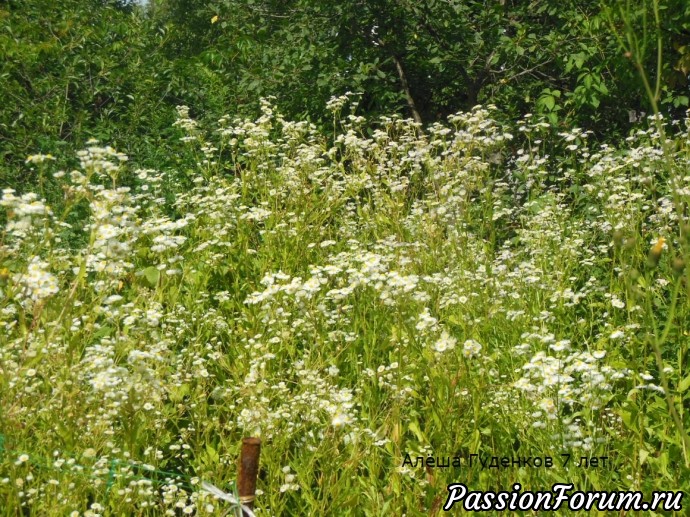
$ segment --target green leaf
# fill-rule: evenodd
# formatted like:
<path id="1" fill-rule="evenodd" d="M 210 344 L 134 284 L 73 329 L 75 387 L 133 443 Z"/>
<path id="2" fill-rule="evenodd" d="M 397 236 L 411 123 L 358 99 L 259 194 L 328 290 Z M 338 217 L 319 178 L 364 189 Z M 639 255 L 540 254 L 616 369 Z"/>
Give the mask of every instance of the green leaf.
<path id="1" fill-rule="evenodd" d="M 580 53 L 574 56 L 575 67 L 576 65 L 577 69 L 581 69 L 583 65 L 585 60 L 585 55 L 582 53 Z"/>
<path id="2" fill-rule="evenodd" d="M 556 104 L 555 99 L 556 98 L 551 95 L 547 95 L 540 98 L 539 103 L 547 109 L 547 110 L 552 111 Z"/>
<path id="3" fill-rule="evenodd" d="M 607 95 L 609 92 L 608 88 L 606 86 L 602 81 L 595 86 L 596 91 L 597 90 L 604 95 Z"/>
<path id="4" fill-rule="evenodd" d="M 640 449 L 639 452 L 639 457 L 640 465 L 643 465 L 646 461 L 649 456 L 649 452 L 644 449 Z"/>
<path id="5" fill-rule="evenodd" d="M 160 272 L 155 266 L 151 266 L 142 271 L 144 276 L 148 282 L 152 287 L 156 287 L 160 279 Z"/>
<path id="6" fill-rule="evenodd" d="M 677 389 L 678 393 L 682 393 L 686 391 L 690 386 L 690 375 L 688 375 L 680 382 Z"/>
<path id="7" fill-rule="evenodd" d="M 110 335 L 113 330 L 113 328 L 108 326 L 104 326 L 94 333 L 93 337 L 95 342 L 96 341 L 97 341 L 104 337 L 110 336 Z"/>
<path id="8" fill-rule="evenodd" d="M 591 88 L 593 83 L 593 78 L 592 74 L 588 73 L 584 75 L 583 82 L 586 88 Z"/>
<path id="9" fill-rule="evenodd" d="M 419 441 L 421 443 L 426 443 L 427 440 L 426 440 L 424 435 L 419 427 L 419 425 L 416 421 L 412 421 L 408 426 L 408 428 L 416 437 Z"/>
<path id="10" fill-rule="evenodd" d="M 690 101 L 690 97 L 682 95 L 680 96 L 675 97 L 673 103 L 675 107 L 684 106 L 688 106 Z"/>
<path id="11" fill-rule="evenodd" d="M 168 392 L 168 396 L 171 402 L 176 403 L 182 402 L 185 396 L 189 394 L 190 389 L 188 384 L 183 384 L 178 387 L 171 385 Z"/>
<path id="12" fill-rule="evenodd" d="M 218 453 L 211 444 L 207 442 L 206 445 L 206 451 L 210 460 L 211 460 L 212 464 L 218 464 L 219 460 L 219 456 Z"/>

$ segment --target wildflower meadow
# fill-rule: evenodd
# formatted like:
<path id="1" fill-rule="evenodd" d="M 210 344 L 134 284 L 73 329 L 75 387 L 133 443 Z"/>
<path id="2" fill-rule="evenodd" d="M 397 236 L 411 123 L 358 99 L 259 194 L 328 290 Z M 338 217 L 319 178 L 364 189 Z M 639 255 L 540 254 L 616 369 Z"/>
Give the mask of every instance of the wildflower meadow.
<path id="1" fill-rule="evenodd" d="M 179 105 L 172 144 L 185 167 L 163 170 L 144 168 L 105 142 L 90 141 L 72 159 L 75 167 L 59 171 L 51 154 L 30 155 L 23 167 L 41 179 L 32 190 L 3 189 L 0 204 L 0 516 L 235 515 L 238 508 L 203 488 L 206 483 L 233 495 L 241 438 L 260 437 L 262 446 L 254 511 L 256 515 L 440 515 L 451 483 L 462 482 L 472 490 L 549 489 L 554 483 L 572 483 L 580 491 L 690 491 L 690 310 L 687 262 L 690 251 L 690 121 L 653 116 L 643 119 L 629 137 L 605 145 L 592 139 L 589 131 L 555 125 L 534 114 L 509 122 L 495 105 L 478 106 L 427 126 L 396 115 L 371 119 L 358 115 L 359 96 L 349 93 L 328 102 L 334 129 L 329 137 L 308 122 L 286 119 L 269 99 L 261 100 L 259 118 L 224 117 L 203 125 Z M 62 193 L 60 205 L 49 205 L 41 188 L 50 183 Z M 686 515 L 661 509 L 653 515 Z"/>

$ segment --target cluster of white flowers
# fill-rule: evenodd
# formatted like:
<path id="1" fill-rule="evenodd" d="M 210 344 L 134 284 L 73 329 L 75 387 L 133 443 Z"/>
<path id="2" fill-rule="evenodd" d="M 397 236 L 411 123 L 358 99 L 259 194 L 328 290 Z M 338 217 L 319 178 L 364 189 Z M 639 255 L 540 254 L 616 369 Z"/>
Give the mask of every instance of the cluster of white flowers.
<path id="1" fill-rule="evenodd" d="M 78 171 L 74 171 L 72 176 L 74 183 L 80 183 L 85 186 L 92 175 L 96 175 L 102 180 L 109 179 L 113 182 L 116 181 L 123 163 L 128 161 L 128 157 L 109 146 L 101 147 L 95 145 L 91 145 L 85 149 L 77 152 L 80 162 L 81 169 L 85 172 L 83 176 Z M 99 143 L 95 140 L 91 139 L 86 144 L 94 144 Z"/>
<path id="2" fill-rule="evenodd" d="M 284 475 L 284 483 L 280 487 L 280 492 L 282 493 L 290 491 L 296 491 L 300 488 L 298 483 L 296 483 L 296 475 L 292 471 L 291 466 L 286 466 L 281 470 Z"/>
<path id="3" fill-rule="evenodd" d="M 35 302 L 42 300 L 56 294 L 59 290 L 58 280 L 56 276 L 49 272 L 49 264 L 38 257 L 32 257 L 29 261 L 26 273 L 21 274 L 16 276 L 16 281 L 24 287 L 22 294 Z"/>
<path id="4" fill-rule="evenodd" d="M 52 212 L 42 199 L 40 201 L 35 193 L 28 193 L 17 197 L 15 189 L 3 189 L 0 201 L 0 207 L 4 207 L 8 213 L 8 220 L 5 230 L 8 235 L 18 239 L 27 239 L 35 230 L 40 229 L 39 225 L 44 219 L 52 217 Z"/>

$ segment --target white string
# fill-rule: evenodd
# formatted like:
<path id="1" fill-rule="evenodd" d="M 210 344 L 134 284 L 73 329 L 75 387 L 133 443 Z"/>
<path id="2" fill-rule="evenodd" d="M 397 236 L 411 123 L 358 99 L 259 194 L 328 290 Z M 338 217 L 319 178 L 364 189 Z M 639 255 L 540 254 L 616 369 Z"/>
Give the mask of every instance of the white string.
<path id="1" fill-rule="evenodd" d="M 252 510 L 245 505 L 241 504 L 240 502 L 234 495 L 224 492 L 217 487 L 205 481 L 203 481 L 201 485 L 202 489 L 218 498 L 230 503 L 231 504 L 240 507 L 246 516 L 247 517 L 256 517 Z"/>

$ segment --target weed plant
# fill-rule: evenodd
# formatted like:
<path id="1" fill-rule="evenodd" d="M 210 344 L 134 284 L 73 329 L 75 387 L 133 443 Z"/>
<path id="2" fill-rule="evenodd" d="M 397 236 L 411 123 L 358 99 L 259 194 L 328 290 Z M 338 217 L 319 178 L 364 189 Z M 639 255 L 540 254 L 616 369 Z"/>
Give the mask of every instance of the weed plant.
<path id="1" fill-rule="evenodd" d="M 231 492 L 241 437 L 258 436 L 264 440 L 256 515 L 430 515 L 440 510 L 449 483 L 461 481 L 474 490 L 522 487 L 545 491 L 558 482 L 572 482 L 580 490 L 683 490 L 690 494 L 688 331 L 688 294 L 690 122 L 669 140 L 660 114 L 616 147 L 590 144 L 584 130 L 560 131 L 529 115 L 512 129 L 497 123 L 494 107 L 479 107 L 423 130 L 414 121 L 380 118 L 373 133 L 355 112 L 357 96 L 347 95 L 331 100 L 337 136 L 330 142 L 307 123 L 287 121 L 265 100 L 258 120 L 219 119 L 216 129 L 202 128 L 179 107 L 180 154 L 192 160 L 185 172 L 140 170 L 114 149 L 92 142 L 79 155 L 79 169 L 54 172 L 50 156 L 32 155 L 25 165 L 60 182 L 65 205 L 53 210 L 36 194 L 3 190 L 0 205 L 7 222 L 0 236 L 1 515 L 219 515 L 231 508 L 200 489 L 202 479 Z M 553 457 L 553 467 L 488 467 L 492 458 Z M 450 468 L 411 466 L 418 456 L 462 459 Z M 579 458 L 603 458 L 607 464 L 584 469 Z M 68 215 L 76 209 L 88 215 L 76 224 Z"/>

